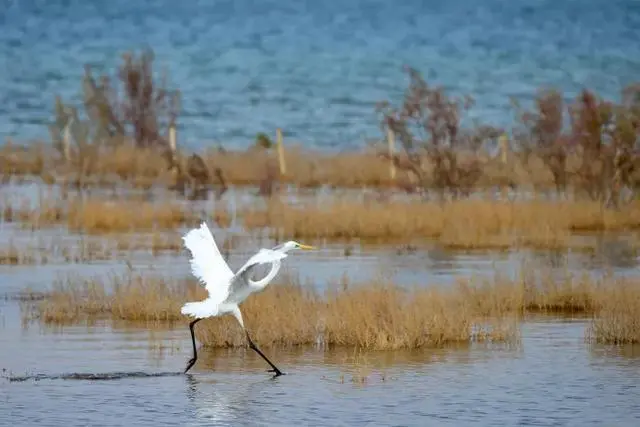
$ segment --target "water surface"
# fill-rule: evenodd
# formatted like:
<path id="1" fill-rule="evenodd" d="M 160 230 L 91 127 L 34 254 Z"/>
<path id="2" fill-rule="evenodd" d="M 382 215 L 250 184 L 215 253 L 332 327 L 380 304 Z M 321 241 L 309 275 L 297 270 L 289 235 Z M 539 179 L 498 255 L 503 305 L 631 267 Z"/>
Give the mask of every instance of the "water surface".
<path id="1" fill-rule="evenodd" d="M 488 426 L 525 425 L 598 426 L 602 425 L 635 426 L 640 420 L 638 381 L 640 377 L 640 348 L 616 349 L 584 345 L 584 320 L 550 320 L 524 324 L 521 345 L 474 345 L 415 352 L 385 352 L 358 354 L 347 350 L 328 352 L 311 349 L 266 351 L 287 374 L 274 380 L 266 371 L 265 363 L 251 352 L 240 350 L 201 351 L 201 358 L 189 375 L 179 375 L 191 354 L 187 328 L 165 331 L 126 329 L 113 330 L 105 326 L 65 328 L 63 332 L 32 327 L 25 329 L 11 321 L 0 328 L 0 360 L 10 375 L 19 376 L 41 374 L 45 379 L 15 382 L 0 378 L 0 422 L 15 425 L 86 425 L 100 420 L 101 425 L 229 425 L 362 425 L 370 426 L 409 425 L 469 425 Z M 45 378 L 68 373 L 90 374 L 131 373 L 112 380 L 66 380 Z M 3 315 L 13 318 L 18 310 L 1 301 Z"/>
<path id="2" fill-rule="evenodd" d="M 309 347 L 294 349 L 264 349 L 267 354 L 288 375 L 272 380 L 263 360 L 247 349 L 201 350 L 199 360 L 188 376 L 181 373 L 192 352 L 187 323 L 178 323 L 173 328 L 135 327 L 103 321 L 94 324 L 61 327 L 22 322 L 19 295 L 26 289 L 46 292 L 58 279 L 85 277 L 102 277 L 133 270 L 179 280 L 189 276 L 186 252 L 168 251 L 152 255 L 148 250 L 130 251 L 113 250 L 112 258 L 75 262 L 66 260 L 59 248 L 77 249 L 81 241 L 110 245 L 108 237 L 71 234 L 58 227 L 30 231 L 17 224 L 0 223 L 0 244 L 39 250 L 48 256 L 46 263 L 0 267 L 0 305 L 0 423 L 19 426 L 42 425 L 82 426 L 100 421 L 101 425 L 294 425 L 453 425 L 502 426 L 506 425 L 635 426 L 639 421 L 640 346 L 592 346 L 584 342 L 586 319 L 532 317 L 522 324 L 522 341 L 509 344 L 471 344 L 407 352 L 358 352 L 352 349 L 325 350 Z M 522 268 L 552 272 L 560 277 L 568 272 L 587 272 L 596 276 L 609 269 L 618 275 L 638 275 L 638 260 L 622 236 L 582 236 L 600 240 L 594 253 L 565 251 L 475 252 L 449 251 L 425 241 L 409 249 L 404 245 L 364 245 L 323 241 L 315 242 L 321 249 L 313 253 L 299 252 L 289 257 L 282 276 L 291 275 L 320 290 L 344 277 L 356 282 L 386 278 L 400 284 L 428 286 L 450 284 L 461 277 L 492 277 L 497 273 L 512 277 Z M 227 261 L 235 270 L 259 247 L 271 247 L 275 241 L 234 228 L 213 230 L 221 246 L 233 238 Z"/>
<path id="3" fill-rule="evenodd" d="M 169 0 L 109 1 L 94 0 L 54 2 L 38 0 L 5 0 L 0 3 L 0 57 L 6 65 L 0 79 L 0 133 L 21 140 L 34 137 L 49 138 L 45 124 L 51 120 L 54 94 L 78 102 L 83 66 L 88 63 L 99 70 L 114 70 L 122 51 L 149 46 L 156 50 L 159 71 L 168 70 L 171 83 L 183 93 L 183 117 L 180 123 L 180 142 L 189 148 L 200 148 L 221 142 L 237 148 L 251 144 L 257 132 L 275 133 L 275 127 L 283 127 L 286 138 L 324 149 L 341 149 L 362 146 L 366 139 L 381 137 L 374 109 L 375 102 L 385 99 L 398 100 L 407 84 L 401 68 L 405 63 L 419 68 L 430 82 L 444 85 L 454 93 L 473 94 L 478 100 L 475 116 L 494 124 L 511 124 L 510 96 L 527 102 L 542 85 L 559 87 L 572 97 L 584 86 L 616 99 L 622 86 L 637 79 L 640 68 L 640 7 L 636 0 L 503 1 L 499 0 L 464 1 L 408 0 L 398 4 L 380 0 L 325 1 L 319 2 L 282 0 L 182 1 L 179 7 Z"/>

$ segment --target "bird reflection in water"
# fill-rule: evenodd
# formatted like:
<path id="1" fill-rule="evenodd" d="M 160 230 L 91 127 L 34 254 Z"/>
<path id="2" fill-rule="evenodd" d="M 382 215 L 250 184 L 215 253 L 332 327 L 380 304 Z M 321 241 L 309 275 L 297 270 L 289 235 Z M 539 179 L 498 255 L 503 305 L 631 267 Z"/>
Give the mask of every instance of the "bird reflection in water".
<path id="1" fill-rule="evenodd" d="M 239 378 L 234 375 L 226 377 L 224 381 L 201 375 L 193 375 L 189 373 L 185 375 L 187 399 L 192 406 L 193 415 L 189 417 L 194 421 L 188 425 L 244 425 L 249 419 L 254 424 L 260 417 L 260 402 L 265 403 L 265 389 L 270 389 L 278 383 L 268 378 L 262 378 L 252 381 L 245 377 Z"/>

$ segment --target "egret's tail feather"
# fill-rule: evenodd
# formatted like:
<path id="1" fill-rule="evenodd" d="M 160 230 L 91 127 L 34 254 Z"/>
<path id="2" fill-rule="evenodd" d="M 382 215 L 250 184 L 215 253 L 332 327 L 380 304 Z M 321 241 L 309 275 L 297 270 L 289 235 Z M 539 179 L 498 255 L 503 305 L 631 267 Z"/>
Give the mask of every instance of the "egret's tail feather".
<path id="1" fill-rule="evenodd" d="M 203 318 L 217 315 L 218 310 L 210 304 L 203 302 L 188 302 L 183 305 L 180 312 L 184 315 L 188 315 L 197 318 Z"/>

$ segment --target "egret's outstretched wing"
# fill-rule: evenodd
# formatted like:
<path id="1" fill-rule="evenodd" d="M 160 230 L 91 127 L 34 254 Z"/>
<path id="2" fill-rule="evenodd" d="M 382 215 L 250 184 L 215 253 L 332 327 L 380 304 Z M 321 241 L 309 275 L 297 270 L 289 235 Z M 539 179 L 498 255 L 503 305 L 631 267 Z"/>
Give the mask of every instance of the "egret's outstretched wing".
<path id="1" fill-rule="evenodd" d="M 277 260 L 285 259 L 288 255 L 285 253 L 279 251 L 275 251 L 271 249 L 260 249 L 257 254 L 253 255 L 236 273 L 236 277 L 249 272 L 252 268 L 258 265 L 271 263 Z"/>
<path id="2" fill-rule="evenodd" d="M 230 284 L 229 291 L 230 295 L 236 294 L 242 291 L 247 285 L 247 277 L 255 267 L 261 264 L 270 264 L 275 261 L 283 259 L 287 257 L 287 254 L 269 249 L 260 249 L 258 253 L 252 256 L 236 273 Z"/>
<path id="3" fill-rule="evenodd" d="M 210 298 L 221 301 L 225 299 L 228 291 L 229 284 L 234 275 L 226 262 L 222 256 L 208 227 L 206 222 L 202 222 L 199 228 L 193 229 L 183 236 L 185 247 L 189 249 L 192 255 L 190 262 L 192 273 L 202 282 L 209 293 Z"/>

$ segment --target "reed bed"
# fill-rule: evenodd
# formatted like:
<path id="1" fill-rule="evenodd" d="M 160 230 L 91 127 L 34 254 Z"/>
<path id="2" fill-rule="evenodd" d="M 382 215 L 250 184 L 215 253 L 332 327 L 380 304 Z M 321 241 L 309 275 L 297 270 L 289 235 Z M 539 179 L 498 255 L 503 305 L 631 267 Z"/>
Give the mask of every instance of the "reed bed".
<path id="1" fill-rule="evenodd" d="M 0 265 L 23 265 L 34 264 L 38 261 L 36 259 L 32 253 L 20 250 L 19 248 L 12 244 L 10 244 L 6 249 L 0 249 Z"/>
<path id="2" fill-rule="evenodd" d="M 477 340 L 509 341 L 517 338 L 517 320 L 528 313 L 580 314 L 592 316 L 591 335 L 597 340 L 609 342 L 633 342 L 638 340 L 638 319 L 640 315 L 640 281 L 607 277 L 597 280 L 586 275 L 555 278 L 530 272 L 514 280 L 497 276 L 492 280 L 474 278 L 460 279 L 455 286 L 404 287 L 383 281 L 354 285 L 346 280 L 329 286 L 324 292 L 318 292 L 296 280 L 271 286 L 263 292 L 249 298 L 243 305 L 245 323 L 260 345 L 282 347 L 302 345 L 339 346 L 354 346 L 366 349 L 386 349 L 417 348 Z M 189 321 L 179 313 L 183 302 L 205 298 L 206 292 L 193 280 L 168 281 L 158 277 L 130 273 L 124 276 L 114 276 L 109 282 L 87 279 L 59 281 L 43 300 L 32 304 L 25 316 L 38 319 L 46 324 L 66 324 L 100 318 L 109 318 L 121 322 L 149 322 L 170 325 Z M 229 316 L 202 321 L 195 330 L 199 341 L 210 347 L 236 347 L 245 345 L 245 339 L 235 319 Z"/>
<path id="3" fill-rule="evenodd" d="M 550 271 L 539 272 L 526 267 L 519 272 L 517 279 L 506 278 L 498 273 L 491 279 L 460 278 L 456 280 L 454 287 L 458 293 L 471 303 L 473 311 L 485 316 L 497 315 L 503 315 L 507 313 L 515 313 L 519 315 L 536 314 L 583 315 L 594 313 L 599 301 L 612 289 L 617 286 L 617 280 L 609 275 L 598 280 L 587 273 L 579 274 L 572 274 L 567 272 L 563 274 L 555 274 Z"/>
<path id="4" fill-rule="evenodd" d="M 300 188 L 312 188 L 324 185 L 331 187 L 348 188 L 375 187 L 392 187 L 398 184 L 390 178 L 389 163 L 372 151 L 366 150 L 333 154 L 304 149 L 299 146 L 295 146 L 286 149 L 284 156 L 287 171 L 280 175 L 276 150 L 252 149 L 244 151 L 208 151 L 202 156 L 210 171 L 219 168 L 228 183 L 237 186 L 258 185 L 264 181 L 271 170 L 278 171 L 276 180 L 281 183 L 290 184 Z M 401 175 L 401 180 L 406 179 L 406 175 Z"/>
<path id="5" fill-rule="evenodd" d="M 19 222 L 32 229 L 60 225 L 66 226 L 70 232 L 80 232 L 97 235 L 111 233 L 123 233 L 137 231 L 165 230 L 194 224 L 203 217 L 188 206 L 169 199 L 153 202 L 122 199 L 110 199 L 106 197 L 93 196 L 86 198 L 77 197 L 67 200 L 62 200 L 51 197 L 42 198 L 35 207 L 6 205 L 3 210 L 3 219 L 7 222 Z M 218 212 L 213 218 L 219 221 L 225 221 Z"/>
<path id="6" fill-rule="evenodd" d="M 368 349 L 386 349 L 415 348 L 469 340 L 507 340 L 514 332 L 515 324 L 499 319 L 476 317 L 462 298 L 454 292 L 441 289 L 436 290 L 420 289 L 408 290 L 384 282 L 362 285 L 337 284 L 322 295 L 295 281 L 285 284 L 275 285 L 245 302 L 242 307 L 245 323 L 259 345 L 284 347 L 300 345 L 357 346 Z M 45 299 L 31 306 L 27 316 L 39 319 L 46 324 L 65 324 L 101 318 L 109 318 L 119 321 L 167 323 L 185 322 L 189 319 L 180 314 L 180 307 L 185 301 L 205 298 L 205 290 L 192 280 L 168 282 L 160 278 L 131 275 L 116 277 L 109 283 L 92 280 L 58 282 Z M 205 345 L 212 347 L 238 347 L 247 344 L 235 318 L 226 316 L 202 322 L 197 329 L 197 338 Z"/>
<path id="7" fill-rule="evenodd" d="M 279 182 L 293 184 L 303 188 L 325 185 L 347 188 L 358 188 L 364 186 L 395 186 L 396 182 L 389 177 L 389 164 L 374 153 L 368 151 L 334 154 L 320 153 L 292 146 L 285 151 L 286 173 L 278 178 Z M 170 186 L 175 183 L 169 164 L 159 151 L 127 145 L 121 145 L 109 149 L 109 153 L 95 158 L 91 169 L 81 171 L 84 184 L 99 186 L 116 183 L 129 183 L 133 188 L 147 187 L 151 184 Z M 272 168 L 279 169 L 276 151 L 254 148 L 242 151 L 231 151 L 210 149 L 200 154 L 211 178 L 211 184 L 217 184 L 215 170 L 219 169 L 227 184 L 239 186 L 255 186 L 264 181 Z M 6 144 L 0 148 L 0 162 L 4 176 L 20 176 L 47 177 L 46 181 L 62 183 L 79 180 L 78 171 L 63 162 L 50 163 L 49 159 L 59 157 L 48 144 L 33 143 L 26 147 L 20 145 Z"/>
<path id="8" fill-rule="evenodd" d="M 283 184 L 290 184 L 300 188 L 313 188 L 324 186 L 335 188 L 407 188 L 416 182 L 405 169 L 397 169 L 395 177 L 391 178 L 389 161 L 379 155 L 380 150 L 368 149 L 336 153 L 320 152 L 303 148 L 300 144 L 292 145 L 288 144 L 284 153 L 286 172 L 280 175 L 277 151 L 273 148 L 267 149 L 255 147 L 245 150 L 229 150 L 210 148 L 199 154 L 207 169 L 210 184 L 219 185 L 216 169 L 220 172 L 227 184 L 237 186 L 257 186 L 267 180 L 272 172 L 277 171 L 274 180 Z M 153 185 L 169 187 L 176 184 L 176 178 L 161 151 L 156 149 L 140 148 L 130 144 L 115 145 L 99 156 L 91 159 L 91 166 L 80 169 L 75 165 L 60 161 L 60 155 L 47 143 L 34 142 L 27 145 L 14 144 L 10 142 L 0 146 L 0 169 L 6 181 L 12 177 L 30 177 L 39 178 L 48 183 L 68 184 L 100 187 L 123 183 L 135 188 L 148 188 Z M 553 177 L 540 162 L 529 160 L 525 161 L 515 157 L 507 166 L 483 154 L 479 159 L 483 170 L 483 177 L 477 184 L 477 188 L 487 188 L 511 182 L 523 186 L 534 186 L 538 189 L 553 189 Z M 430 170 L 429 158 L 423 159 L 425 170 Z"/>
<path id="9" fill-rule="evenodd" d="M 62 161 L 59 154 L 49 143 L 33 142 L 25 145 L 9 142 L 0 147 L 0 169 L 6 177 L 17 176 L 27 176 L 44 178 L 47 183 L 76 184 L 81 181 L 86 185 L 100 186 L 121 182 L 128 182 L 134 187 L 147 187 L 150 183 L 167 184 L 171 183 L 171 175 L 166 161 L 158 150 L 133 146 L 128 144 L 122 144 L 109 147 L 108 151 L 92 159 L 91 166 L 80 169 L 75 165 Z"/>
<path id="10" fill-rule="evenodd" d="M 330 197 L 303 200 L 298 204 L 290 204 L 275 197 L 242 207 L 235 215 L 248 230 L 267 230 L 274 237 L 285 235 L 297 239 L 325 239 L 338 240 L 359 239 L 367 241 L 392 242 L 416 239 L 431 239 L 450 249 L 475 250 L 491 249 L 508 250 L 520 248 L 594 250 L 596 239 L 575 239 L 577 234 L 636 232 L 640 230 L 640 201 L 633 202 L 618 210 L 604 209 L 598 202 L 578 201 L 551 201 L 540 198 L 528 200 L 509 201 L 484 199 L 469 199 L 440 203 L 373 199 L 365 197 L 334 195 Z M 43 196 L 35 206 L 5 203 L 2 212 L 4 222 L 18 222 L 33 230 L 45 227 L 64 226 L 68 231 L 99 235 L 123 235 L 135 232 L 154 232 L 151 242 L 135 242 L 128 238 L 118 237 L 118 244 L 120 248 L 145 247 L 157 252 L 166 250 L 178 251 L 181 243 L 173 237 L 159 233 L 193 226 L 202 219 L 226 228 L 234 214 L 222 203 L 213 211 L 202 208 L 196 210 L 188 203 L 169 198 L 153 201 L 93 195 L 84 198 L 75 197 L 64 200 L 51 196 Z"/>
<path id="11" fill-rule="evenodd" d="M 264 206 L 249 209 L 242 214 L 245 226 L 249 228 L 271 228 L 274 234 L 282 234 L 302 238 L 332 238 L 336 239 L 353 238 L 376 240 L 408 239 L 414 237 L 436 239 L 446 246 L 454 248 L 509 248 L 521 246 L 548 248 L 566 247 L 576 243 L 571 241 L 572 234 L 578 232 L 616 232 L 640 229 L 640 202 L 635 202 L 620 210 L 605 210 L 596 202 L 560 202 L 539 200 L 511 202 L 491 200 L 464 200 L 445 203 L 425 202 L 384 202 L 352 199 L 321 203 L 311 203 L 295 206 L 275 200 L 269 202 Z"/>
<path id="12" fill-rule="evenodd" d="M 609 290 L 606 295 L 599 299 L 595 311 L 595 315 L 587 331 L 588 341 L 606 344 L 633 344 L 640 343 L 640 287 L 636 280 L 621 280 L 614 288 Z"/>

